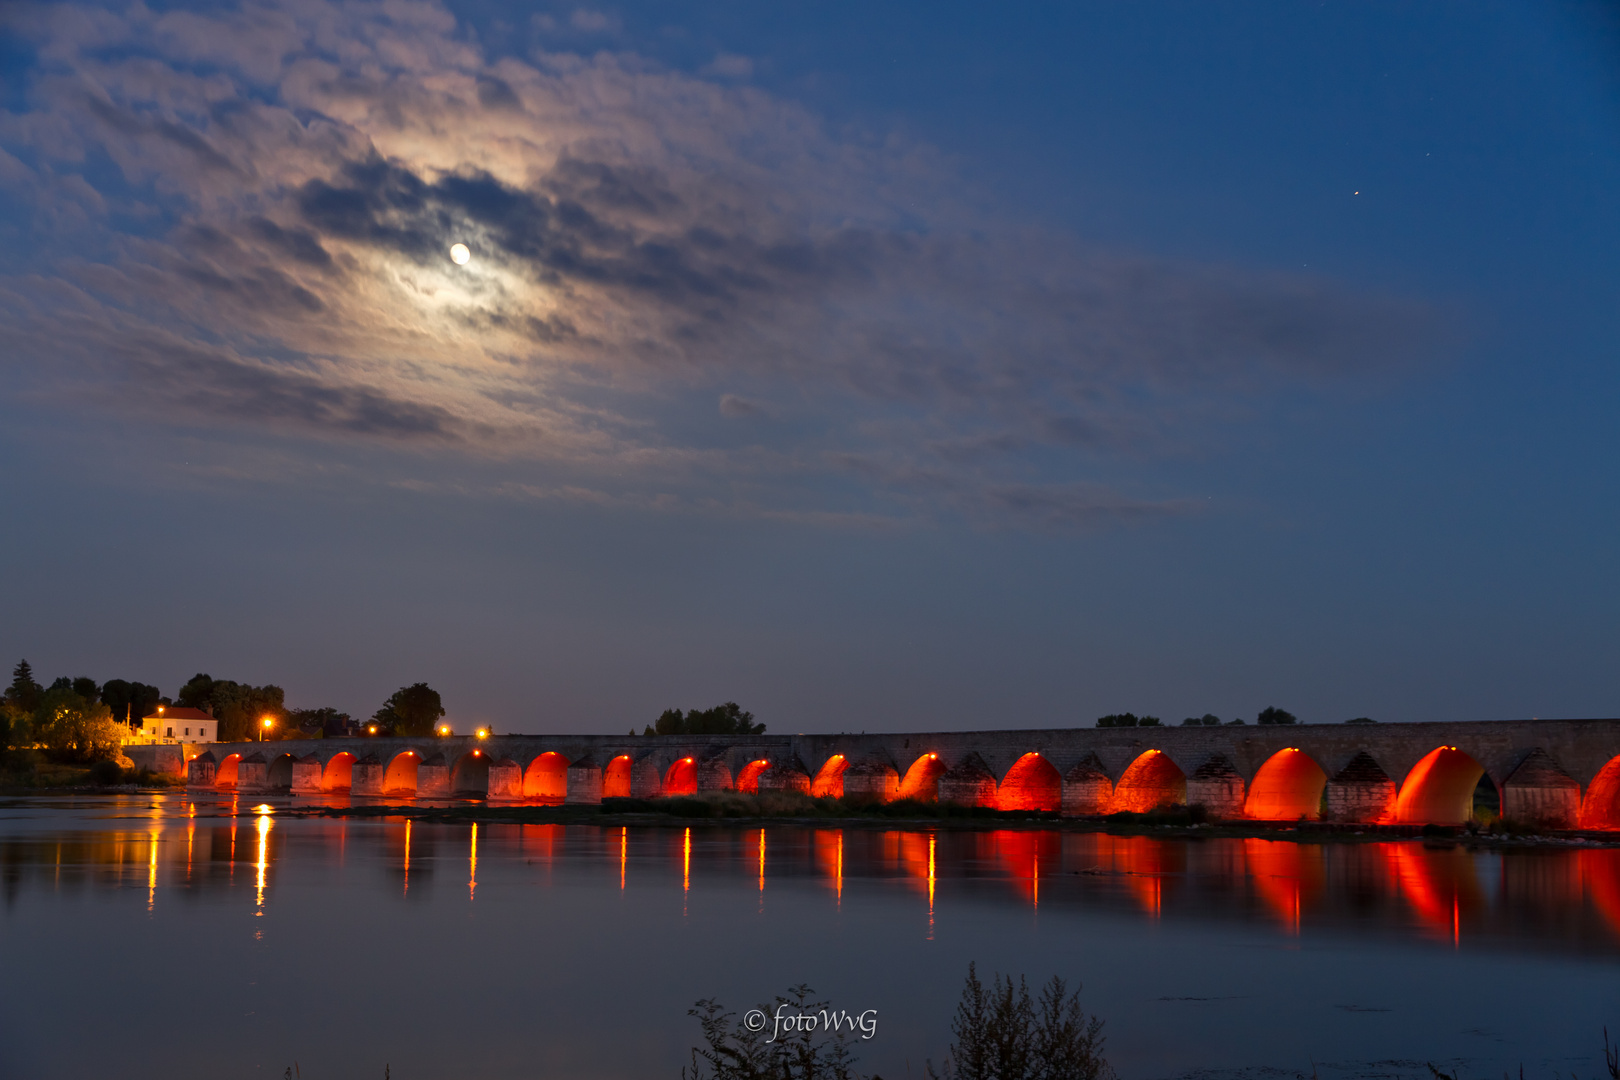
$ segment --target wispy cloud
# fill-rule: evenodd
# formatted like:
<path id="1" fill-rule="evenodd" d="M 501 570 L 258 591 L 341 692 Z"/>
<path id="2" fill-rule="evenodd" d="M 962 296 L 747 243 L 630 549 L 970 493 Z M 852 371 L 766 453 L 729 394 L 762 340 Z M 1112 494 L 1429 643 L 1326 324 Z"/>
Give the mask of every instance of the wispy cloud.
<path id="1" fill-rule="evenodd" d="M 927 147 L 836 138 L 804 109 L 744 85 L 743 58 L 721 57 L 707 77 L 658 68 L 628 53 L 487 60 L 439 6 L 286 0 L 207 14 L 55 5 L 14 9 L 7 18 L 40 49 L 26 109 L 0 118 L 0 184 L 71 252 L 38 273 L 0 281 L 17 380 L 42 393 L 88 384 L 159 411 L 310 436 L 415 446 L 476 459 L 527 463 L 531 496 L 654 506 L 662 496 L 815 517 L 872 513 L 828 500 L 834 488 L 909 513 L 956 512 L 977 520 L 1071 528 L 1185 512 L 1190 503 L 1116 493 L 1097 463 L 1218 432 L 1222 416 L 1273 393 L 1398 365 L 1433 337 L 1433 314 L 1401 299 L 1360 295 L 1328 281 L 1098 251 L 1063 237 L 1014 233 L 959 211 L 952 174 Z M 759 402 L 793 399 L 793 421 L 709 429 L 720 418 L 778 414 Z M 611 18 L 583 7 L 568 20 L 574 32 L 619 33 Z M 756 502 L 747 485 L 777 488 L 776 501 Z M 464 267 L 448 256 L 458 242 L 472 253 Z M 116 180 L 86 166 L 111 161 Z"/>

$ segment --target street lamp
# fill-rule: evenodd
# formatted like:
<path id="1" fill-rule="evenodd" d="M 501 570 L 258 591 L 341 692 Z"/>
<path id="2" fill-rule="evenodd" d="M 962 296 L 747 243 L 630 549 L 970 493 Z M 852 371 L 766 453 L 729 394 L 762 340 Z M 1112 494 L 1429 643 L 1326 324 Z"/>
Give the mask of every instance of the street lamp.
<path id="1" fill-rule="evenodd" d="M 447 724 L 441 724 L 438 729 L 439 736 L 448 737 L 451 733 L 451 727 Z"/>
<path id="2" fill-rule="evenodd" d="M 376 725 L 374 724 L 368 726 L 368 734 L 373 735 L 377 734 L 378 729 Z"/>
<path id="3" fill-rule="evenodd" d="M 260 741 L 264 741 L 264 736 L 273 725 L 274 721 L 272 717 L 268 715 L 262 718 L 261 724 Z"/>
<path id="4" fill-rule="evenodd" d="M 487 728 L 479 728 L 476 732 L 477 737 L 481 739 L 487 738 L 489 736 L 489 732 Z"/>

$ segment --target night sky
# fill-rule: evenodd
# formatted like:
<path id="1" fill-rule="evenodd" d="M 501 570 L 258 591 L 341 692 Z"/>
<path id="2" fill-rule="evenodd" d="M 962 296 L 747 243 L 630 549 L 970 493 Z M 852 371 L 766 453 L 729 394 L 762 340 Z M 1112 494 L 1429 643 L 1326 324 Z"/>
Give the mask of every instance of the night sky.
<path id="1" fill-rule="evenodd" d="M 0 6 L 0 662 L 27 657 L 38 674 L 145 680 L 172 694 L 193 673 L 286 687 L 288 705 L 371 713 L 396 686 L 429 681 L 457 723 L 531 732 L 638 730 L 664 709 L 738 701 L 774 732 L 1087 725 L 1106 712 L 1248 717 L 1273 704 L 1313 722 L 1620 715 L 1620 20 L 1607 5 L 1474 3 L 712 4 L 289 3 Z"/>

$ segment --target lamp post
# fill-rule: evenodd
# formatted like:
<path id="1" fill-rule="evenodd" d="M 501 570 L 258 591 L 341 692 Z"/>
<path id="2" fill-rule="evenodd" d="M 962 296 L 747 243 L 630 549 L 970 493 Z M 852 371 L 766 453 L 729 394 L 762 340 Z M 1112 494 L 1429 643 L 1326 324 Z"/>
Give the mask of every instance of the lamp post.
<path id="1" fill-rule="evenodd" d="M 267 715 L 262 718 L 259 739 L 261 743 L 264 741 L 264 736 L 272 726 L 274 722 L 273 718 Z"/>

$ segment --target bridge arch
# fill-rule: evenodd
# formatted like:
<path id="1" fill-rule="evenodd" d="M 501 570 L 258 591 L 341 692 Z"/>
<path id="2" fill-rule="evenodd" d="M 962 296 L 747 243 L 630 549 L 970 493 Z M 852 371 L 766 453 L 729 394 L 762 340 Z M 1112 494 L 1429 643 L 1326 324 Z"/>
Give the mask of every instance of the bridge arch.
<path id="1" fill-rule="evenodd" d="M 489 772 L 495 758 L 478 748 L 462 754 L 451 769 L 450 782 L 450 790 L 452 794 L 467 795 L 487 795 L 489 788 Z"/>
<path id="2" fill-rule="evenodd" d="M 416 795 L 418 783 L 418 772 L 421 760 L 419 755 L 414 749 L 407 749 L 394 756 L 387 766 L 383 780 L 382 789 L 384 794 Z"/>
<path id="3" fill-rule="evenodd" d="M 1328 778 L 1321 766 L 1308 754 L 1297 748 L 1290 747 L 1277 752 L 1262 765 L 1249 785 L 1243 816 L 1252 819 L 1279 821 L 1320 820 L 1322 799 Z"/>
<path id="4" fill-rule="evenodd" d="M 631 794 L 632 758 L 628 755 L 619 755 L 612 758 L 604 769 L 602 776 L 602 797 L 607 798 L 627 798 Z"/>
<path id="5" fill-rule="evenodd" d="M 917 758 L 908 769 L 900 784 L 897 799 L 911 799 L 924 802 L 937 802 L 939 794 L 939 779 L 946 771 L 946 766 L 937 753 L 927 753 Z"/>
<path id="6" fill-rule="evenodd" d="M 1063 781 L 1056 768 L 1039 753 L 1031 752 L 1020 757 L 1007 772 L 998 786 L 997 805 L 1000 810 L 1043 811 L 1059 811 L 1063 806 Z"/>
<path id="7" fill-rule="evenodd" d="M 221 760 L 216 770 L 215 781 L 217 787 L 236 788 L 238 780 L 239 768 L 242 757 L 241 753 L 231 753 Z"/>
<path id="8" fill-rule="evenodd" d="M 1597 773 L 1589 785 L 1581 807 L 1579 822 L 1581 828 L 1609 830 L 1620 829 L 1620 757 L 1615 757 L 1605 764 Z"/>
<path id="9" fill-rule="evenodd" d="M 676 760 L 666 769 L 662 782 L 662 794 L 667 796 L 695 794 L 697 790 L 697 771 L 694 757 L 688 756 Z"/>
<path id="10" fill-rule="evenodd" d="M 1186 804 L 1187 779 L 1184 772 L 1167 755 L 1156 749 L 1149 749 L 1136 758 L 1121 776 L 1115 787 L 1109 810 L 1113 813 L 1124 812 L 1144 813 L 1161 807 Z"/>
<path id="11" fill-rule="evenodd" d="M 560 753 L 548 751 L 535 758 L 524 772 L 522 793 L 524 797 L 552 800 L 564 800 L 567 795 L 567 773 L 570 761 Z"/>
<path id="12" fill-rule="evenodd" d="M 290 790 L 293 782 L 293 769 L 296 759 L 291 753 L 284 753 L 270 761 L 267 770 L 266 786 L 272 790 Z"/>
<path id="13" fill-rule="evenodd" d="M 770 763 L 767 759 L 760 758 L 749 762 L 738 772 L 735 785 L 738 792 L 757 793 L 759 789 L 759 777 L 769 767 Z"/>
<path id="14" fill-rule="evenodd" d="M 1401 784 L 1396 802 L 1396 821 L 1402 823 L 1456 825 L 1464 824 L 1472 816 L 1474 792 L 1486 770 L 1475 758 L 1454 746 L 1442 746 L 1432 751 L 1415 764 Z"/>
<path id="15" fill-rule="evenodd" d="M 843 775 L 848 766 L 847 758 L 842 754 L 832 754 L 812 778 L 810 793 L 813 797 L 825 797 L 838 798 L 844 795 Z"/>
<path id="16" fill-rule="evenodd" d="M 348 791 L 352 789 L 353 768 L 357 756 L 347 751 L 341 751 L 333 756 L 327 763 L 322 772 L 321 789 L 326 792 Z"/>

